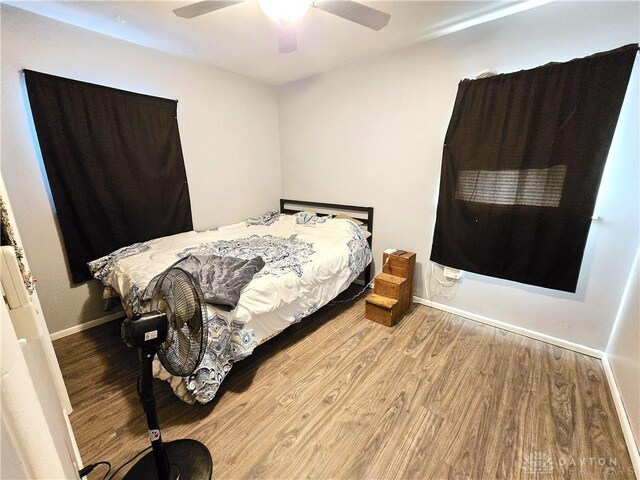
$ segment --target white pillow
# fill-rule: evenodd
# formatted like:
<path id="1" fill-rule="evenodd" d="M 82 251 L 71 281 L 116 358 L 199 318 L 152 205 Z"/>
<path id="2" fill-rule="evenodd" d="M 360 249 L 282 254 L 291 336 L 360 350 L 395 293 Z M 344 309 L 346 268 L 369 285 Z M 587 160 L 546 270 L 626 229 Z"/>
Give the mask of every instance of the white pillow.
<path id="1" fill-rule="evenodd" d="M 361 226 L 363 225 L 363 222 L 350 216 L 343 213 L 336 214 L 334 218 L 339 219 L 344 219 L 349 220 L 355 223 L 356 225 Z"/>

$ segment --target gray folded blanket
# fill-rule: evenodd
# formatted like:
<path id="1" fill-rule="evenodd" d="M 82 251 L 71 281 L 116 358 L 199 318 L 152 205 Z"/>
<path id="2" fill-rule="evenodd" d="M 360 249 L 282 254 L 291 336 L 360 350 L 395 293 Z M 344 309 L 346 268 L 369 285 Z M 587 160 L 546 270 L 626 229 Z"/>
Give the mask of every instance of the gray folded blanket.
<path id="1" fill-rule="evenodd" d="M 223 257 L 214 255 L 188 255 L 170 267 L 178 267 L 190 273 L 198 281 L 206 303 L 227 307 L 231 309 L 235 308 L 239 300 L 242 290 L 265 265 L 264 260 L 260 257 L 255 257 L 249 260 L 240 259 L 227 256 Z M 157 276 L 151 281 L 146 291 L 151 292 Z"/>

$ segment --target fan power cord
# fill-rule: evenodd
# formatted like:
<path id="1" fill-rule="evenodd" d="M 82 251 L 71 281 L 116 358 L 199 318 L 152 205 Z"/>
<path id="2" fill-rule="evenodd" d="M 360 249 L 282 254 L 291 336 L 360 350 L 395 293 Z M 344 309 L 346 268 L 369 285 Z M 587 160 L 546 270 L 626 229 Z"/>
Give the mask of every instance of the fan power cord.
<path id="1" fill-rule="evenodd" d="M 104 461 L 100 461 L 86 466 L 77 472 L 81 479 L 93 471 L 97 466 L 102 465 L 107 465 L 107 471 L 102 479 L 105 480 L 110 472 L 112 467 L 110 462 Z"/>
<path id="2" fill-rule="evenodd" d="M 152 448 L 150 445 L 137 453 L 123 464 L 121 465 L 109 476 L 110 471 L 111 473 L 112 466 L 110 462 L 104 461 L 100 461 L 86 466 L 77 472 L 81 479 L 93 471 L 97 466 L 102 465 L 106 465 L 108 469 L 104 476 L 103 475 L 103 480 L 112 480 L 119 471 L 138 457 Z"/>
<path id="3" fill-rule="evenodd" d="M 148 451 L 151 450 L 152 446 L 148 446 L 142 450 L 137 453 L 132 457 L 124 463 L 117 468 L 111 475 L 108 479 L 102 479 L 105 480 L 112 480 L 119 471 L 139 457 L 139 456 Z"/>

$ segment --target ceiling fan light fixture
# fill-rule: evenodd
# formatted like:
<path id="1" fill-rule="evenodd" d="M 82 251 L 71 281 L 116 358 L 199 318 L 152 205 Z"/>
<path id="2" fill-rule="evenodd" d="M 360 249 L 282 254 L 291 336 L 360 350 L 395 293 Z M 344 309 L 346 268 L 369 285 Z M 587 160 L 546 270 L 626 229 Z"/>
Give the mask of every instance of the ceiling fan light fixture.
<path id="1" fill-rule="evenodd" d="M 269 18 L 278 24 L 289 25 L 294 23 L 303 17 L 307 12 L 313 1 L 314 0 L 258 0 L 258 5 Z"/>

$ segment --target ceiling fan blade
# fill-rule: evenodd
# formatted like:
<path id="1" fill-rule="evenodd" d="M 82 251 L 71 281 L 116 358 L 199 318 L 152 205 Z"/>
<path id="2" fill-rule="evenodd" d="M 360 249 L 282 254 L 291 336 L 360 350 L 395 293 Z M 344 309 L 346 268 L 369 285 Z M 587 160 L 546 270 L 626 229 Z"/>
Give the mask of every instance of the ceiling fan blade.
<path id="1" fill-rule="evenodd" d="M 296 29 L 294 25 L 282 25 L 282 24 L 278 26 L 278 33 L 279 53 L 284 54 L 293 52 L 297 50 L 297 42 Z"/>
<path id="2" fill-rule="evenodd" d="M 315 7 L 332 14 L 375 30 L 380 30 L 388 24 L 391 15 L 378 10 L 353 1 L 339 0 L 321 0 L 313 2 Z"/>
<path id="3" fill-rule="evenodd" d="M 238 1 L 220 1 L 206 0 L 178 8 L 173 10 L 174 14 L 183 18 L 193 18 L 213 11 L 234 5 L 242 2 Z"/>

